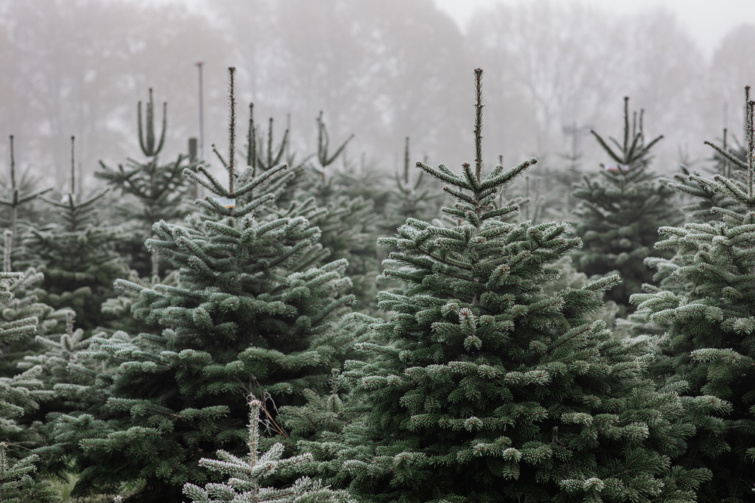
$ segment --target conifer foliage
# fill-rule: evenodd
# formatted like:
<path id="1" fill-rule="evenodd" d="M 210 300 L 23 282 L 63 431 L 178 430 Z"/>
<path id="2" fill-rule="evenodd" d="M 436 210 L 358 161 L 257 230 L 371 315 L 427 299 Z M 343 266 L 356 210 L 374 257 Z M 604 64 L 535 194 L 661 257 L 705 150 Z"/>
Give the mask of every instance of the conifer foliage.
<path id="1" fill-rule="evenodd" d="M 600 180 L 594 181 L 586 176 L 582 184 L 575 189 L 573 196 L 582 202 L 576 213 L 580 219 L 576 225 L 576 234 L 582 239 L 584 247 L 576 253 L 575 267 L 589 276 L 618 272 L 623 280 L 622 284 L 607 293 L 607 299 L 616 301 L 620 306 L 628 306 L 630 294 L 639 292 L 643 283 L 651 283 L 652 274 L 643 263 L 644 259 L 653 254 L 653 245 L 658 239 L 657 229 L 662 225 L 679 224 L 682 216 L 673 204 L 674 190 L 660 183 L 649 169 L 651 158 L 650 149 L 664 137 L 659 136 L 649 141 L 645 138 L 642 110 L 639 115 L 635 112 L 630 120 L 629 99 L 624 97 L 624 129 L 622 142 L 612 138 L 607 141 L 593 130 L 592 133 L 611 160 L 609 164 L 603 165 Z"/>
<path id="2" fill-rule="evenodd" d="M 643 344 L 617 340 L 589 314 L 602 306 L 602 291 L 618 282 L 615 276 L 601 279 L 582 288 L 546 293 L 541 286 L 558 279 L 554 262 L 579 246 L 579 239 L 569 236 L 565 223 L 508 223 L 501 220 L 517 207 L 495 205 L 497 191 L 537 161 L 533 159 L 508 170 L 499 165 L 483 176 L 482 137 L 481 69 L 476 71 L 475 165 L 464 164 L 460 175 L 443 165 L 436 168 L 417 162 L 421 170 L 446 183 L 444 190 L 456 199 L 455 205 L 442 210 L 456 222 L 448 227 L 409 218 L 394 237 L 380 240 L 392 249 L 385 275 L 407 283 L 405 289 L 379 293 L 379 305 L 389 319 L 374 322 L 372 339 L 356 344 L 372 359 L 347 362 L 344 376 L 355 385 L 354 398 L 362 401 L 366 415 L 362 423 L 346 428 L 340 447 L 332 442 L 312 445 L 324 471 L 342 463 L 338 479 L 349 482 L 351 491 L 369 501 L 440 502 L 695 501 L 695 488 L 707 476 L 706 470 L 686 471 L 672 465 L 672 458 L 683 451 L 683 438 L 692 425 L 682 424 L 680 400 L 672 390 L 659 391 L 643 374 Z"/>
<path id="3" fill-rule="evenodd" d="M 104 425 L 104 435 L 81 438 L 82 451 L 77 458 L 82 492 L 87 486 L 112 487 L 123 481 L 146 480 L 146 488 L 134 501 L 180 502 L 183 483 L 205 484 L 211 477 L 197 465 L 200 458 L 219 449 L 240 455 L 247 440 L 245 403 L 237 399 L 250 391 L 261 398 L 271 432 L 286 434 L 277 423 L 276 407 L 301 404 L 303 389 L 326 390 L 330 368 L 339 366 L 336 357 L 343 343 L 332 325 L 354 299 L 345 293 L 351 282 L 343 276 L 345 260 L 303 270 L 301 258 L 318 247 L 319 230 L 302 217 L 288 217 L 260 210 L 271 203 L 274 195 L 254 192 L 287 169 L 284 164 L 253 177 L 249 170 L 237 174 L 234 164 L 235 123 L 233 77 L 231 68 L 231 113 L 227 184 L 222 183 L 203 166 L 185 173 L 191 180 L 204 186 L 211 195 L 198 202 L 202 209 L 191 215 L 183 226 L 160 221 L 153 228 L 157 238 L 147 240 L 148 249 L 157 251 L 177 272 L 177 285 L 142 285 L 122 280 L 117 283 L 139 295 L 132 308 L 133 315 L 155 327 L 155 333 L 128 334 L 123 332 L 93 338 L 91 354 L 115 367 L 105 412 L 101 418 L 74 414 L 60 421 L 59 439 L 95 420 Z"/>

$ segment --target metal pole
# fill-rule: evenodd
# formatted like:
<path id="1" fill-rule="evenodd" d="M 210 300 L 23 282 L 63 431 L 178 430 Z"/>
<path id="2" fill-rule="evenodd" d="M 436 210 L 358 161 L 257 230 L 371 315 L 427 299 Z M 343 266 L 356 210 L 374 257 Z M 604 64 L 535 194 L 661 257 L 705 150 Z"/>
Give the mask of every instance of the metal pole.
<path id="1" fill-rule="evenodd" d="M 199 138 L 200 156 L 200 160 L 205 161 L 204 144 L 204 135 L 203 112 L 203 75 L 202 70 L 204 62 L 199 62 L 195 64 L 198 66 L 199 98 Z"/>

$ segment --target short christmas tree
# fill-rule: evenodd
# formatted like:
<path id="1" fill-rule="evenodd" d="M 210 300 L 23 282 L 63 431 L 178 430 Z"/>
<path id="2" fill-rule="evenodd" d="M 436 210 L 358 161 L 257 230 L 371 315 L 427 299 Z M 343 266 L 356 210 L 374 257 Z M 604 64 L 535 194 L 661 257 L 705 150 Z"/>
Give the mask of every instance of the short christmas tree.
<path id="1" fill-rule="evenodd" d="M 241 458 L 222 450 L 218 451 L 219 460 L 202 458 L 199 465 L 231 477 L 226 483 L 208 483 L 204 489 L 192 484 L 184 485 L 183 492 L 195 503 L 226 502 L 253 502 L 257 503 L 270 502 L 290 503 L 301 502 L 350 502 L 345 491 L 333 491 L 318 482 L 306 477 L 299 478 L 292 486 L 283 488 L 261 487 L 261 482 L 267 478 L 282 472 L 293 469 L 299 464 L 312 459 L 311 453 L 288 458 L 281 458 L 285 447 L 280 443 L 276 443 L 264 454 L 260 455 L 260 435 L 259 426 L 262 403 L 255 396 L 250 396 L 249 405 L 251 412 L 249 420 L 248 457 Z"/>
<path id="2" fill-rule="evenodd" d="M 579 246 L 579 238 L 569 237 L 566 224 L 508 223 L 500 220 L 517 207 L 494 205 L 498 190 L 537 161 L 531 160 L 507 170 L 499 165 L 484 176 L 481 152 L 481 70 L 475 70 L 477 89 L 474 166 L 465 163 L 460 175 L 441 164 L 437 169 L 418 162 L 417 167 L 446 183 L 445 191 L 456 199 L 454 206 L 442 209 L 456 221 L 449 227 L 409 218 L 396 237 L 381 240 L 393 249 L 385 274 L 409 285 L 400 291 L 379 293 L 379 304 L 389 319 L 373 322 L 374 337 L 356 346 L 371 355 L 370 361 L 347 361 L 344 375 L 356 388 L 353 398 L 362 401 L 366 415 L 362 423 L 345 429 L 342 437 L 309 445 L 319 462 L 311 464 L 314 474 L 342 466 L 335 479 L 369 501 L 441 502 L 560 501 L 695 501 L 695 489 L 708 472 L 681 470 L 671 459 L 684 451 L 684 436 L 692 431 L 691 423 L 682 423 L 680 399 L 671 389 L 659 391 L 643 373 L 645 348 L 641 342 L 618 340 L 589 314 L 602 307 L 602 291 L 618 282 L 615 276 L 597 280 L 582 288 L 547 293 L 543 287 L 559 277 L 553 263 Z"/>
<path id="3" fill-rule="evenodd" d="M 582 202 L 576 211 L 579 220 L 576 224 L 576 234 L 583 240 L 583 247 L 575 255 L 575 267 L 589 276 L 618 272 L 623 280 L 621 285 L 607 293 L 607 298 L 628 309 L 630 295 L 640 292 L 642 284 L 652 282 L 652 273 L 644 264 L 645 258 L 655 254 L 663 256 L 664 252 L 653 252 L 653 246 L 658 239 L 657 229 L 662 225 L 673 225 L 681 222 L 682 216 L 674 203 L 674 191 L 658 181 L 656 175 L 649 171 L 652 147 L 661 140 L 662 135 L 646 142 L 642 114 L 634 113 L 630 118 L 628 98 L 624 98 L 624 134 L 621 142 L 611 138 L 607 141 L 599 134 L 592 132 L 601 146 L 611 159 L 611 163 L 602 166 L 600 181 L 586 177 L 581 185 L 576 187 L 573 196 Z"/>
<path id="4" fill-rule="evenodd" d="M 43 288 L 46 294 L 42 301 L 57 309 L 69 308 L 75 311 L 77 323 L 87 332 L 98 326 L 104 325 L 105 319 L 101 312 L 101 305 L 105 300 L 117 296 L 113 284 L 115 279 L 128 276 L 128 267 L 114 248 L 118 238 L 118 231 L 99 220 L 97 211 L 107 191 L 103 190 L 85 198 L 76 188 L 76 175 L 72 136 L 71 174 L 69 191 L 61 196 L 60 200 L 44 199 L 52 208 L 52 223 L 36 228 L 31 228 L 24 241 L 26 255 L 25 262 L 38 268 L 44 275 Z"/>
<path id="5" fill-rule="evenodd" d="M 733 179 L 719 174 L 710 179 L 690 177 L 708 193 L 715 193 L 724 204 L 712 208 L 719 220 L 705 223 L 689 223 L 681 227 L 661 227 L 662 239 L 656 247 L 677 252 L 674 258 L 663 263 L 676 288 L 635 295 L 631 301 L 639 305 L 637 313 L 661 328 L 667 335 L 660 343 L 665 358 L 660 358 L 656 369 L 659 379 L 684 380 L 690 384 L 690 396 L 708 394 L 725 403 L 729 414 L 723 419 L 698 416 L 698 434 L 691 439 L 686 461 L 689 466 L 709 466 L 713 471 L 713 481 L 704 487 L 701 496 L 706 501 L 744 502 L 752 499 L 751 489 L 755 480 L 751 467 L 755 454 L 755 355 L 755 295 L 753 269 L 755 265 L 755 176 L 753 120 L 755 103 L 749 100 L 748 88 L 746 112 L 747 155 L 744 161 L 724 148 L 712 145 L 717 152 L 746 174 L 744 180 Z"/>
<path id="6" fill-rule="evenodd" d="M 432 180 L 425 177 L 422 171 L 416 177 L 411 177 L 410 150 L 410 138 L 406 137 L 405 142 L 403 172 L 395 172 L 395 187 L 386 206 L 385 215 L 385 224 L 380 227 L 383 233 L 392 234 L 409 218 L 428 219 L 435 213 L 436 207 L 435 202 L 438 198 L 431 186 Z"/>
<path id="7" fill-rule="evenodd" d="M 105 412 L 101 417 L 75 413 L 59 419 L 58 439 L 75 439 L 82 449 L 75 458 L 80 474 L 78 491 L 114 489 L 123 481 L 145 480 L 145 489 L 133 498 L 138 502 L 179 502 L 183 483 L 205 484 L 212 478 L 197 465 L 200 458 L 219 449 L 234 453 L 242 452 L 246 442 L 246 410 L 237 397 L 250 391 L 261 397 L 273 431 L 285 433 L 277 424 L 276 406 L 304 404 L 303 389 L 326 391 L 330 369 L 339 365 L 337 355 L 342 352 L 349 334 L 338 334 L 333 325 L 354 298 L 345 294 L 351 282 L 343 276 L 345 260 L 311 268 L 299 260 L 312 249 L 319 250 L 319 230 L 302 217 L 288 217 L 261 210 L 275 197 L 257 190 L 287 170 L 284 164 L 252 177 L 250 169 L 237 174 L 234 163 L 235 120 L 233 78 L 231 71 L 231 120 L 227 186 L 202 166 L 185 174 L 212 194 L 199 202 L 201 210 L 191 215 L 183 226 L 160 221 L 153 228 L 157 237 L 146 242 L 149 250 L 157 250 L 177 273 L 176 285 L 157 284 L 146 286 L 122 280 L 117 283 L 140 296 L 132 308 L 133 315 L 156 328 L 153 333 L 129 334 L 120 331 L 110 336 L 94 337 L 89 353 L 115 369 Z M 100 429 L 92 436 L 86 428 Z"/>

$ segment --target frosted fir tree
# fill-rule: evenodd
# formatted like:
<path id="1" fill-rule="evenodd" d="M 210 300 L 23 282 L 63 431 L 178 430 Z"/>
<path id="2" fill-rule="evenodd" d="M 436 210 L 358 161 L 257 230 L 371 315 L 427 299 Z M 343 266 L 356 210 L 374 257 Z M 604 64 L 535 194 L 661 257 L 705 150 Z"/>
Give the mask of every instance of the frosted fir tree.
<path id="1" fill-rule="evenodd" d="M 659 390 L 643 373 L 645 349 L 643 342 L 618 340 L 590 314 L 603 306 L 602 291 L 619 281 L 614 275 L 583 286 L 547 294 L 542 287 L 558 279 L 555 263 L 579 246 L 579 239 L 569 235 L 565 223 L 510 223 L 500 220 L 517 208 L 494 205 L 498 191 L 535 162 L 534 158 L 508 170 L 499 165 L 483 175 L 482 136 L 481 70 L 476 70 L 475 162 L 456 173 L 442 164 L 436 168 L 418 162 L 417 167 L 446 183 L 445 190 L 456 202 L 442 211 L 456 220 L 452 227 L 409 218 L 394 237 L 380 240 L 392 249 L 385 274 L 408 284 L 404 289 L 379 294 L 379 307 L 386 313 L 387 321 L 373 320 L 371 340 L 356 344 L 370 359 L 346 362 L 344 377 L 356 387 L 351 400 L 361 400 L 365 419 L 344 429 L 343 435 L 304 445 L 316 456 L 309 473 L 333 474 L 334 483 L 347 484 L 351 493 L 370 501 L 461 502 L 695 501 L 696 486 L 709 475 L 706 470 L 684 471 L 672 460 L 683 453 L 685 438 L 695 427 L 683 417 L 680 399 L 672 389 Z"/>
<path id="2" fill-rule="evenodd" d="M 129 266 L 143 276 L 152 275 L 152 263 L 150 253 L 144 248 L 144 243 L 150 236 L 153 223 L 163 220 L 169 222 L 179 221 L 188 214 L 191 208 L 186 201 L 190 188 L 182 172 L 190 165 L 187 155 L 179 154 L 173 163 L 161 164 L 159 158 L 164 146 L 167 127 L 167 103 L 163 102 L 163 118 L 158 138 L 152 90 L 150 87 L 144 117 L 142 111 L 142 101 L 137 104 L 137 117 L 139 144 L 144 161 L 128 159 L 126 164 L 119 164 L 117 168 L 113 168 L 100 161 L 101 171 L 95 172 L 95 177 L 105 180 L 107 184 L 122 196 L 115 213 L 123 223 L 123 238 L 119 243 L 119 251 L 129 256 Z"/>
<path id="3" fill-rule="evenodd" d="M 287 435 L 278 422 L 276 407 L 304 404 L 303 389 L 326 392 L 330 369 L 340 365 L 339 356 L 347 349 L 350 335 L 336 331 L 336 323 L 354 299 L 346 294 L 351 282 L 343 276 L 346 261 L 336 261 L 317 267 L 303 265 L 300 259 L 313 250 L 320 250 L 319 230 L 302 217 L 289 217 L 262 210 L 275 196 L 255 192 L 274 177 L 286 173 L 285 164 L 256 175 L 235 172 L 234 150 L 235 104 L 231 71 L 231 118 L 227 184 L 221 182 L 201 165 L 185 174 L 208 190 L 208 197 L 197 202 L 201 209 L 189 217 L 183 225 L 159 222 L 153 228 L 157 238 L 147 240 L 148 249 L 157 251 L 177 273 L 176 284 L 142 285 L 121 280 L 117 284 L 139 296 L 131 312 L 154 328 L 149 332 L 93 337 L 89 354 L 114 370 L 103 414 L 72 414 L 58 419 L 57 440 L 81 449 L 73 453 L 80 476 L 76 493 L 117 488 L 122 482 L 145 481 L 145 488 L 131 499 L 136 502 L 180 502 L 183 483 L 204 484 L 212 479 L 196 462 L 218 448 L 233 453 L 242 452 L 246 441 L 246 404 L 239 404 L 238 396 L 249 391 L 262 398 L 272 434 Z"/>
<path id="4" fill-rule="evenodd" d="M 52 208 L 52 223 L 30 229 L 24 240 L 26 255 L 23 263 L 35 266 L 44 276 L 43 288 L 47 295 L 40 300 L 57 309 L 72 309 L 76 314 L 78 325 L 90 334 L 95 327 L 104 325 L 105 319 L 101 312 L 101 305 L 105 300 L 117 296 L 113 284 L 116 278 L 128 277 L 128 267 L 114 248 L 119 238 L 119 231 L 101 221 L 98 215 L 98 206 L 103 203 L 107 190 L 100 191 L 84 198 L 77 188 L 74 152 L 74 140 L 72 136 L 71 163 L 71 173 L 69 191 L 63 194 L 60 200 L 44 199 Z"/>
<path id="5" fill-rule="evenodd" d="M 407 218 L 428 219 L 435 211 L 437 205 L 433 204 L 439 197 L 433 193 L 435 187 L 431 186 L 433 180 L 425 177 L 421 171 L 412 181 L 410 157 L 410 138 L 406 136 L 404 151 L 404 162 L 402 174 L 395 172 L 395 187 L 387 203 L 385 212 L 386 224 L 381 227 L 384 233 L 393 234 L 399 226 L 403 224 Z"/>
<path id="6" fill-rule="evenodd" d="M 280 488 L 260 486 L 266 478 L 283 473 L 296 471 L 297 465 L 312 460 L 312 454 L 305 454 L 283 459 L 284 445 L 277 442 L 263 454 L 260 451 L 260 427 L 262 408 L 262 402 L 252 395 L 248 399 L 250 411 L 248 430 L 248 456 L 239 457 L 223 450 L 217 452 L 218 460 L 204 458 L 199 461 L 200 466 L 230 477 L 225 483 L 210 483 L 201 488 L 193 484 L 185 484 L 182 491 L 195 503 L 226 502 L 232 503 L 251 502 L 257 503 L 272 502 L 288 503 L 321 502 L 350 502 L 347 493 L 343 491 L 335 491 L 308 477 L 302 477 L 296 480 L 292 486 Z"/>
<path id="7" fill-rule="evenodd" d="M 33 268 L 29 268 L 22 272 L 14 273 L 14 279 L 8 286 L 8 297 L 0 314 L 0 322 L 11 322 L 33 318 L 37 319 L 36 337 L 43 336 L 51 333 L 70 311 L 66 310 L 57 310 L 38 300 L 46 294 L 41 288 L 44 279 L 42 274 L 38 272 Z M 34 335 L 0 343 L 0 353 L 2 357 L 0 365 L 0 376 L 11 377 L 17 373 L 24 358 L 42 352 L 43 348 Z M 4 243 L 5 270 L 10 271 L 14 244 L 13 233 L 6 229 Z"/>
<path id="8" fill-rule="evenodd" d="M 612 138 L 607 141 L 595 131 L 591 131 L 612 162 L 602 166 L 599 181 L 585 177 L 583 183 L 575 188 L 573 196 L 581 202 L 575 213 L 579 219 L 575 226 L 575 233 L 583 240 L 583 247 L 575 253 L 575 267 L 589 276 L 618 272 L 622 279 L 622 284 L 608 292 L 606 298 L 631 311 L 628 300 L 631 294 L 640 292 L 642 284 L 652 282 L 652 273 L 644 264 L 644 259 L 657 253 L 663 256 L 663 251 L 653 252 L 653 246 L 658 239 L 657 229 L 662 225 L 673 225 L 681 222 L 682 216 L 674 202 L 674 191 L 659 182 L 656 176 L 649 169 L 652 147 L 664 137 L 659 136 L 649 141 L 645 138 L 643 113 L 630 115 L 628 105 L 629 98 L 624 98 L 624 129 L 622 142 Z"/>
<path id="9" fill-rule="evenodd" d="M 697 434 L 690 440 L 685 462 L 688 466 L 708 466 L 713 472 L 713 481 L 700 490 L 705 501 L 743 502 L 752 500 L 751 489 L 755 480 L 751 467 L 755 456 L 755 389 L 752 384 L 755 377 L 755 251 L 755 136 L 753 129 L 755 102 L 750 101 L 747 87 L 745 112 L 747 153 L 745 161 L 718 146 L 711 145 L 721 155 L 727 157 L 732 164 L 747 174 L 743 181 L 716 174 L 712 179 L 691 177 L 708 191 L 717 193 L 726 205 L 712 208 L 718 221 L 663 227 L 659 231 L 662 238 L 656 247 L 676 252 L 674 258 L 661 264 L 674 279 L 678 287 L 635 295 L 631 301 L 638 305 L 637 314 L 660 327 L 667 334 L 660 342 L 661 355 L 655 369 L 659 379 L 684 380 L 689 384 L 688 394 L 692 397 L 707 393 L 722 403 L 721 410 L 729 413 L 722 418 L 696 414 Z"/>
<path id="10" fill-rule="evenodd" d="M 330 252 L 329 259 L 345 259 L 349 262 L 346 273 L 353 282 L 353 293 L 357 297 L 359 309 L 371 308 L 376 290 L 375 281 L 378 271 L 376 240 L 378 220 L 373 201 L 356 192 L 364 189 L 364 184 L 355 181 L 361 177 L 355 177 L 345 169 L 339 170 L 336 164 L 341 159 L 346 165 L 345 150 L 354 135 L 352 135 L 335 148 L 332 147 L 330 137 L 321 111 L 316 120 L 318 133 L 316 153 L 311 160 L 305 163 L 302 180 L 306 181 L 295 194 L 300 201 L 312 197 L 314 214 L 301 213 L 322 231 L 321 242 L 324 248 Z M 325 208 L 326 212 L 318 211 Z"/>
<path id="11" fill-rule="evenodd" d="M 57 501 L 48 483 L 36 480 L 31 474 L 36 471 L 36 464 L 39 460 L 38 456 L 28 454 L 30 448 L 37 446 L 41 440 L 39 434 L 20 423 L 24 416 L 35 412 L 39 407 L 39 403 L 50 398 L 50 394 L 43 389 L 43 384 L 39 379 L 41 370 L 38 366 L 9 377 L 0 377 L 0 458 L 0 501 L 19 502 L 38 502 L 43 503 Z M 38 319 L 33 316 L 9 321 L 0 321 L 0 344 L 6 345 L 11 342 L 31 338 L 37 333 Z M 24 277 L 23 273 L 15 273 L 11 271 L 11 251 L 9 245 L 5 249 L 3 271 L 0 275 L 0 301 L 5 309 L 13 297 L 12 290 L 14 285 Z"/>

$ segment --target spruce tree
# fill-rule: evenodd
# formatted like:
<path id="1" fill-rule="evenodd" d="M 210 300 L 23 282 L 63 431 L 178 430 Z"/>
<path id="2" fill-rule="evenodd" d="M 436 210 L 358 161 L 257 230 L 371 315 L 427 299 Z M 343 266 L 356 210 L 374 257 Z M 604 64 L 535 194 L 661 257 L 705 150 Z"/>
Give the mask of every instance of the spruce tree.
<path id="1" fill-rule="evenodd" d="M 724 403 L 722 409 L 729 412 L 724 418 L 697 416 L 698 433 L 691 440 L 685 462 L 690 466 L 709 466 L 713 471 L 713 481 L 703 488 L 701 500 L 731 503 L 751 501 L 754 479 L 752 465 L 755 455 L 755 390 L 752 383 L 755 377 L 755 293 L 753 272 L 755 267 L 755 176 L 753 120 L 755 103 L 749 99 L 749 86 L 746 93 L 746 156 L 744 160 L 721 147 L 707 143 L 747 176 L 740 180 L 717 174 L 711 179 L 693 175 L 689 178 L 707 193 L 715 193 L 722 204 L 711 208 L 719 219 L 711 222 L 692 222 L 680 227 L 667 226 L 660 229 L 662 239 L 656 247 L 677 252 L 673 259 L 662 264 L 676 287 L 635 295 L 632 300 L 638 307 L 637 314 L 658 326 L 667 334 L 659 343 L 662 351 L 655 369 L 659 379 L 683 380 L 689 383 L 688 394 L 694 397 L 705 393 Z"/>
<path id="2" fill-rule="evenodd" d="M 157 237 L 147 241 L 148 250 L 157 250 L 177 273 L 177 284 L 146 286 L 121 280 L 117 283 L 140 296 L 132 308 L 133 315 L 156 328 L 151 333 L 131 334 L 117 332 L 110 336 L 94 337 L 89 354 L 106 362 L 114 371 L 105 410 L 100 418 L 87 414 L 71 414 L 58 419 L 58 440 L 82 447 L 75 460 L 80 473 L 77 491 L 115 489 L 123 482 L 143 480 L 146 487 L 132 501 L 180 502 L 183 483 L 205 484 L 214 478 L 197 465 L 202 457 L 219 449 L 241 455 L 246 444 L 246 404 L 237 398 L 251 392 L 261 398 L 270 434 L 287 435 L 278 423 L 277 406 L 304 404 L 303 389 L 326 391 L 330 369 L 339 365 L 338 357 L 349 335 L 333 331 L 334 322 L 354 299 L 344 293 L 351 283 L 343 274 L 347 263 L 342 260 L 311 268 L 303 259 L 311 249 L 320 250 L 319 230 L 302 217 L 280 216 L 266 208 L 275 196 L 259 189 L 287 170 L 284 164 L 253 177 L 251 168 L 237 174 L 234 158 L 235 103 L 231 68 L 231 113 L 227 184 L 222 183 L 203 166 L 184 172 L 191 180 L 202 185 L 211 195 L 197 202 L 202 209 L 192 214 L 183 225 L 159 222 L 152 228 Z"/>
<path id="3" fill-rule="evenodd" d="M 681 222 L 681 216 L 673 200 L 674 191 L 658 181 L 656 175 L 649 170 L 652 148 L 663 136 L 646 141 L 643 120 L 643 112 L 633 114 L 630 119 L 629 98 L 624 98 L 624 129 L 622 142 L 612 138 L 607 141 L 595 131 L 591 131 L 611 160 L 610 164 L 602 165 L 599 181 L 585 176 L 583 183 L 575 189 L 573 196 L 582 202 L 575 213 L 579 219 L 575 227 L 575 233 L 583 240 L 583 246 L 575 255 L 575 267 L 589 276 L 618 272 L 623 280 L 621 285 L 607 293 L 607 299 L 613 300 L 623 308 L 630 310 L 628 297 L 633 293 L 639 293 L 642 284 L 652 282 L 652 274 L 642 262 L 654 253 L 652 247 L 658 239 L 657 229 L 662 225 L 673 225 Z"/>
<path id="4" fill-rule="evenodd" d="M 259 486 L 262 481 L 278 473 L 293 469 L 299 464 L 312 459 L 311 453 L 288 458 L 281 458 L 285 447 L 280 443 L 276 443 L 264 454 L 260 455 L 260 433 L 258 424 L 261 420 L 262 402 L 251 394 L 248 401 L 251 411 L 248 428 L 248 457 L 241 458 L 222 450 L 218 451 L 219 460 L 202 458 L 199 465 L 231 477 L 226 483 L 208 483 L 204 489 L 189 483 L 184 485 L 183 492 L 192 499 L 192 503 L 229 502 L 242 502 L 246 501 L 258 503 L 269 502 L 291 503 L 300 502 L 350 502 L 345 491 L 333 491 L 308 477 L 299 478 L 291 487 L 277 488 Z"/>
<path id="5" fill-rule="evenodd" d="M 344 376 L 355 388 L 352 399 L 362 401 L 365 418 L 325 441 L 305 444 L 319 460 L 311 465 L 313 473 L 339 472 L 333 478 L 367 501 L 460 502 L 695 501 L 695 488 L 707 475 L 706 470 L 684 471 L 671 461 L 684 450 L 684 437 L 693 426 L 682 422 L 680 399 L 672 389 L 659 390 L 644 375 L 644 343 L 618 340 L 589 314 L 602 307 L 602 292 L 619 281 L 615 276 L 599 279 L 582 288 L 567 288 L 550 294 L 542 288 L 559 277 L 553 263 L 579 246 L 579 238 L 570 237 L 565 223 L 508 223 L 501 220 L 517 207 L 495 205 L 497 191 L 537 161 L 529 160 L 507 171 L 500 164 L 484 176 L 481 149 L 482 124 L 481 75 L 479 68 L 476 74 L 475 164 L 464 164 L 460 175 L 443 165 L 434 168 L 419 162 L 418 168 L 447 184 L 443 190 L 455 198 L 455 205 L 442 210 L 455 220 L 449 227 L 409 218 L 394 237 L 380 240 L 393 249 L 384 275 L 407 283 L 407 288 L 379 294 L 379 305 L 389 319 L 373 322 L 371 339 L 356 346 L 371 356 L 370 360 L 346 362 Z"/>

